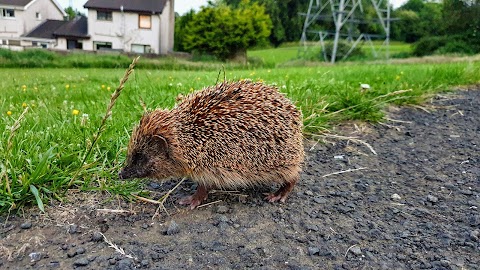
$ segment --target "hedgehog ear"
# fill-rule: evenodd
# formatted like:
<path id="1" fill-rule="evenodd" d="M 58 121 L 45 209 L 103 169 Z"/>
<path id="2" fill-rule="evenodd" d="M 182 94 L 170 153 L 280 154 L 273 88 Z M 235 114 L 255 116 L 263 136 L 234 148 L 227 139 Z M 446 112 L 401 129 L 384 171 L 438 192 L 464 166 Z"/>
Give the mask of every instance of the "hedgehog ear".
<path id="1" fill-rule="evenodd" d="M 169 156 L 169 146 L 167 140 L 163 137 L 159 135 L 153 135 L 153 139 L 158 145 L 159 146 L 159 150 L 165 153 L 168 158 Z"/>

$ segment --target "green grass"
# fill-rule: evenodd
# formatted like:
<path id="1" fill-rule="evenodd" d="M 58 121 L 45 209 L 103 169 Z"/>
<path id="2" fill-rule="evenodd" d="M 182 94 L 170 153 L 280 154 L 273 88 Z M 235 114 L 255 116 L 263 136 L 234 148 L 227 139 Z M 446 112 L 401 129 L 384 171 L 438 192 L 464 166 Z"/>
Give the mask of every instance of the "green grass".
<path id="1" fill-rule="evenodd" d="M 259 59 L 264 66 L 271 67 L 281 66 L 288 63 L 299 59 L 303 55 L 304 47 L 296 44 L 291 44 L 277 48 L 260 49 L 251 51 L 248 52 L 248 57 L 255 59 Z M 404 57 L 410 55 L 412 49 L 410 45 L 402 42 L 392 41 L 394 42 L 390 42 L 389 51 L 390 56 L 394 58 L 397 57 Z M 352 59 L 356 61 L 360 60 L 363 61 L 374 60 L 376 59 L 370 45 L 365 42 L 360 42 L 358 46 L 360 46 L 365 56 L 360 59 Z M 382 58 L 385 54 L 386 49 L 380 41 L 372 42 L 374 50 L 377 54 L 377 58 Z M 317 42 L 306 48 L 308 56 L 315 54 L 320 54 L 320 46 Z"/>
<path id="2" fill-rule="evenodd" d="M 74 174 L 82 167 L 72 187 L 85 191 L 100 190 L 124 196 L 141 191 L 141 181 L 120 182 L 117 178 L 117 173 L 125 158 L 125 152 L 131 129 L 143 113 L 140 97 L 150 109 L 159 107 L 172 108 L 179 92 L 185 94 L 205 86 L 213 85 L 217 81 L 218 71 L 158 70 L 138 67 L 131 77 L 113 109 L 111 120 L 107 121 L 106 127 L 85 163 L 81 164 L 101 121 L 112 93 L 128 65 L 115 69 L 70 69 L 54 68 L 32 69 L 0 69 L 3 78 L 0 82 L 0 130 L 2 130 L 0 144 L 0 213 L 21 207 L 26 204 L 37 204 L 41 208 L 40 202 L 48 203 L 49 199 L 62 199 Z M 455 85 L 480 83 L 480 62 L 466 61 L 457 63 L 378 65 L 355 64 L 247 70 L 236 70 L 226 69 L 226 76 L 228 80 L 250 79 L 276 85 L 301 108 L 305 119 L 305 133 L 312 133 L 321 131 L 341 121 L 355 119 L 374 122 L 383 118 L 382 108 L 389 103 L 401 104 L 423 102 L 425 95 L 451 89 Z M 365 93 L 360 93 L 360 83 L 368 83 L 372 88 Z M 23 120 L 17 121 L 27 107 Z"/>

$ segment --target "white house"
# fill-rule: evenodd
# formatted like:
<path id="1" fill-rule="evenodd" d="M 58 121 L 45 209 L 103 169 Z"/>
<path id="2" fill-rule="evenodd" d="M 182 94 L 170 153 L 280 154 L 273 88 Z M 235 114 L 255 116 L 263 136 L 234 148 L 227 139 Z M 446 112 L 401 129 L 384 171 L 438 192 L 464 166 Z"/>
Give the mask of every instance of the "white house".
<path id="1" fill-rule="evenodd" d="M 88 35 L 91 39 L 83 41 L 83 50 L 116 50 L 128 52 L 143 53 L 165 54 L 173 50 L 174 30 L 174 22 L 175 18 L 174 9 L 174 0 L 88 0 L 84 6 L 88 11 Z"/>
<path id="2" fill-rule="evenodd" d="M 57 1 L 53 0 L 0 0 L 0 48 L 9 48 L 15 50 L 21 50 L 24 46 L 28 46 L 29 40 L 25 44 L 21 37 L 49 19 L 58 20 L 63 20 L 65 13 Z"/>

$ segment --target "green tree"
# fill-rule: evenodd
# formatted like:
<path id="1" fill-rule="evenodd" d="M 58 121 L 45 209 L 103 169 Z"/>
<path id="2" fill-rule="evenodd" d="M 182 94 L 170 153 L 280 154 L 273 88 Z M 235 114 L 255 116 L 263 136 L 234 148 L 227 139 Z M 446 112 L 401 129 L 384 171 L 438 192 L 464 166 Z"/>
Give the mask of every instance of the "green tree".
<path id="1" fill-rule="evenodd" d="M 442 4 L 440 3 L 429 2 L 422 0 L 410 0 L 393 12 L 393 17 L 401 19 L 392 24 L 392 36 L 394 39 L 412 43 L 418 41 L 420 38 L 428 36 L 436 36 L 443 35 L 444 23 L 442 19 Z"/>
<path id="2" fill-rule="evenodd" d="M 174 50 L 182 52 L 186 51 L 185 46 L 185 33 L 189 22 L 192 21 L 194 14 L 195 16 L 195 11 L 192 9 L 186 13 L 182 16 L 175 14 L 175 25 L 174 46 Z"/>
<path id="3" fill-rule="evenodd" d="M 201 9 L 198 13 L 194 14 L 184 30 L 184 46 L 185 50 L 202 54 L 211 54 L 221 60 L 231 59 L 240 56 L 246 59 L 246 50 L 252 47 L 267 43 L 267 38 L 269 37 L 272 25 L 270 18 L 265 12 L 264 7 L 256 3 L 251 3 L 247 0 L 243 0 L 235 10 L 223 4 L 214 3 Z"/>
<path id="4" fill-rule="evenodd" d="M 73 8 L 69 6 L 70 7 L 65 8 L 64 10 L 67 14 L 68 20 L 72 20 L 76 17 L 79 16 L 83 16 L 85 15 L 76 9 L 73 9 Z"/>

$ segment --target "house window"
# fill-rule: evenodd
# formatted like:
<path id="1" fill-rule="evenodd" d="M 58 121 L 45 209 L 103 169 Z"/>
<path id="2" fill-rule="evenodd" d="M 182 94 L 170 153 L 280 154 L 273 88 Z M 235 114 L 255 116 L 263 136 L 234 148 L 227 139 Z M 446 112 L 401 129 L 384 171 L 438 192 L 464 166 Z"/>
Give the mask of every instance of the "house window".
<path id="1" fill-rule="evenodd" d="M 0 15 L 3 17 L 8 18 L 14 18 L 15 16 L 15 10 L 13 9 L 0 9 L 1 13 Z"/>
<path id="2" fill-rule="evenodd" d="M 144 29 L 151 29 L 151 16 L 149 15 L 139 15 L 139 28 Z"/>
<path id="3" fill-rule="evenodd" d="M 112 43 L 110 42 L 94 42 L 94 48 L 97 50 L 111 50 L 112 48 Z"/>
<path id="4" fill-rule="evenodd" d="M 132 44 L 131 47 L 131 52 L 135 53 L 139 53 L 143 54 L 144 53 L 151 53 L 152 51 L 151 47 L 150 45 Z"/>
<path id="5" fill-rule="evenodd" d="M 41 20 L 42 18 L 41 13 L 40 12 L 36 12 L 36 16 L 35 14 L 37 20 Z"/>
<path id="6" fill-rule="evenodd" d="M 112 12 L 108 11 L 97 11 L 97 20 L 106 21 L 112 21 Z"/>

